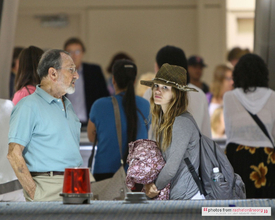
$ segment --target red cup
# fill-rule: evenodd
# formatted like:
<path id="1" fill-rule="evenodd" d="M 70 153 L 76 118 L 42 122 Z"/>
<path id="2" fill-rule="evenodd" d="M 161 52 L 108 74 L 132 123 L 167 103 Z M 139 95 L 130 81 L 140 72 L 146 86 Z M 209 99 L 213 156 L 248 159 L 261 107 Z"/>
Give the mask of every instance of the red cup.
<path id="1" fill-rule="evenodd" d="M 63 187 L 63 193 L 70 194 L 68 193 L 81 194 L 91 193 L 90 180 L 90 172 L 88 168 L 65 168 L 64 178 Z"/>

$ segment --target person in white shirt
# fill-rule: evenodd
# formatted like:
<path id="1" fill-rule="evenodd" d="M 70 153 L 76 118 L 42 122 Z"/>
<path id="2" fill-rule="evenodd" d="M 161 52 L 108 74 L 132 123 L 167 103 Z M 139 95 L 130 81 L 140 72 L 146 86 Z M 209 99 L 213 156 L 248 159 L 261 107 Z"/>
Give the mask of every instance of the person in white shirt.
<path id="1" fill-rule="evenodd" d="M 275 113 L 274 109 L 275 103 L 275 92 L 268 87 L 268 77 L 269 73 L 266 65 L 262 58 L 254 54 L 245 54 L 239 61 L 235 67 L 233 74 L 234 85 L 235 89 L 224 94 L 224 107 L 225 129 L 227 139 L 226 154 L 233 167 L 235 172 L 241 176 L 246 186 L 246 194 L 247 198 L 275 198 L 275 151 L 274 147 L 275 129 Z M 249 113 L 253 115 L 257 115 L 262 122 L 270 139 L 265 134 Z"/>
<path id="2" fill-rule="evenodd" d="M 191 113 L 195 120 L 198 126 L 201 131 L 201 133 L 210 138 L 211 138 L 211 134 L 210 119 L 208 111 L 208 103 L 204 92 L 200 89 L 194 85 L 190 83 L 190 79 L 187 71 L 187 86 L 194 88 L 199 92 L 188 93 L 188 97 L 189 101 L 188 108 L 187 110 Z M 172 46 L 167 45 L 167 46 L 161 48 L 158 52 L 156 56 L 155 69 L 155 73 L 157 73 L 161 66 L 165 63 L 167 63 L 171 65 L 175 65 L 183 67 L 187 70 L 187 60 L 184 51 L 178 47 Z M 149 101 L 150 100 L 152 92 L 150 87 L 145 93 L 143 97 Z M 149 139 L 151 136 L 149 133 Z"/>
<path id="3" fill-rule="evenodd" d="M 25 201 L 25 200 L 22 187 L 17 178 L 7 158 L 8 148 L 8 139 L 9 125 L 10 115 L 12 111 L 13 107 L 13 105 L 12 101 L 8 100 L 0 99 L 0 141 L 0 178 L 0 202 L 3 201 Z"/>

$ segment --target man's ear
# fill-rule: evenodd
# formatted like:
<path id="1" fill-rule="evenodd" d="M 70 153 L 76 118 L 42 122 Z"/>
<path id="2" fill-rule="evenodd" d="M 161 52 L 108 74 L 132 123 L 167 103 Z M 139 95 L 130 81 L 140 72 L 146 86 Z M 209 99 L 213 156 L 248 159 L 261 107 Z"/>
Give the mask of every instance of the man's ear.
<path id="1" fill-rule="evenodd" d="M 58 77 L 58 74 L 56 69 L 52 67 L 50 67 L 48 71 L 48 75 L 52 81 L 56 81 Z"/>

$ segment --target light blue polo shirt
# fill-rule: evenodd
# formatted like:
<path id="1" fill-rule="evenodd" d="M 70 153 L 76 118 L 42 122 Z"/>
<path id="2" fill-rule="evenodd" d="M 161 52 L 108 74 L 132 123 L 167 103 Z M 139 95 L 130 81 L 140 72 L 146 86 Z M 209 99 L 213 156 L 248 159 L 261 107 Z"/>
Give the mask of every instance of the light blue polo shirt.
<path id="1" fill-rule="evenodd" d="M 63 97 L 66 109 L 64 109 L 62 101 L 53 97 L 42 89 L 37 85 L 34 93 L 22 99 L 14 108 L 11 114 L 9 136 L 9 143 L 16 143 L 25 147 L 23 151 L 23 156 L 30 172 L 62 171 L 66 168 L 71 167 L 79 167 L 83 162 L 79 148 L 81 124 L 73 109 L 71 102 L 64 96 Z"/>

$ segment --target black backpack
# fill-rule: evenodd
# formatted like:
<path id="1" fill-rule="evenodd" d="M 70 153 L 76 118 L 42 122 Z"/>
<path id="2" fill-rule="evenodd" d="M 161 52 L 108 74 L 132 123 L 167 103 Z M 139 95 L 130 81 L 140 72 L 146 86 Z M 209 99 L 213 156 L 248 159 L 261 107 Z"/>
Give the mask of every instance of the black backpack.
<path id="1" fill-rule="evenodd" d="M 184 159 L 187 165 L 189 170 L 193 177 L 200 191 L 200 193 L 204 195 L 206 199 L 246 199 L 246 194 L 245 185 L 239 175 L 235 173 L 227 157 L 219 145 L 209 138 L 201 134 L 199 129 L 193 117 L 189 114 L 185 114 L 181 117 L 186 117 L 190 119 L 194 123 L 196 127 L 199 132 L 200 138 L 200 158 L 199 177 L 195 171 L 195 170 L 188 157 Z M 212 173 L 214 167 L 218 167 L 220 171 L 225 177 L 225 182 L 220 183 L 212 181 Z"/>

